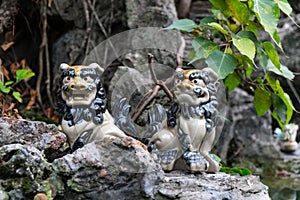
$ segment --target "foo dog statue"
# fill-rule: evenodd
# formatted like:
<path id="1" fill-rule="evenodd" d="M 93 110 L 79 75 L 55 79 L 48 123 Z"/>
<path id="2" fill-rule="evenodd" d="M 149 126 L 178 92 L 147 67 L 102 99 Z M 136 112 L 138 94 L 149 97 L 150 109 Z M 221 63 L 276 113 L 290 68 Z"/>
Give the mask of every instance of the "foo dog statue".
<path id="1" fill-rule="evenodd" d="M 219 171 L 220 165 L 210 153 L 215 137 L 215 125 L 214 123 L 217 110 L 217 102 L 214 93 L 216 92 L 214 84 L 210 82 L 208 72 L 204 70 L 193 69 L 189 70 L 177 69 L 175 79 L 174 103 L 166 114 L 163 108 L 157 104 L 150 113 L 150 127 L 156 132 L 149 140 L 149 147 L 150 151 L 155 152 L 160 160 L 163 169 L 167 171 L 175 169 L 186 169 L 192 172 L 204 172 L 202 171 L 214 172 Z M 159 123 L 165 118 L 164 122 L 159 125 Z"/>
<path id="2" fill-rule="evenodd" d="M 59 112 L 64 115 L 61 120 L 62 129 L 66 134 L 72 150 L 79 148 L 86 144 L 95 140 L 101 140 L 107 137 L 118 137 L 122 138 L 127 137 L 125 133 L 118 128 L 114 123 L 114 119 L 113 118 L 106 108 L 107 101 L 104 90 L 101 83 L 99 75 L 101 71 L 100 65 L 94 63 L 88 66 L 70 66 L 66 64 L 60 64 L 61 75 L 60 86 L 58 93 L 58 104 Z"/>

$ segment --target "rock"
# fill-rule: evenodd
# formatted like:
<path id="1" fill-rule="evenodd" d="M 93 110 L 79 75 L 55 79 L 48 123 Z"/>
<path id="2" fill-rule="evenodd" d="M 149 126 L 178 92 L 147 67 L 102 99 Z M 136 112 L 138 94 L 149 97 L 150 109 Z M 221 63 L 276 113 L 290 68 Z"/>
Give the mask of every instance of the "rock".
<path id="1" fill-rule="evenodd" d="M 3 200 L 9 200 L 9 195 L 8 197 L 7 191 L 6 193 L 2 187 L 0 187 L 0 199 Z"/>
<path id="2" fill-rule="evenodd" d="M 92 14 L 92 10 L 89 7 L 88 3 L 86 3 L 86 8 L 82 1 L 78 0 L 71 1 L 65 0 L 55 0 L 50 3 L 51 6 L 48 11 L 47 14 L 52 17 L 57 17 L 59 16 L 62 20 L 66 22 L 73 22 L 76 28 L 84 28 L 86 25 L 86 11 L 90 15 Z M 101 18 L 104 28 L 113 23 L 118 23 L 123 20 L 124 16 L 124 12 L 125 6 L 123 0 L 117 1 L 103 0 L 98 2 L 92 3 L 95 10 L 100 20 Z M 96 22 L 94 22 L 95 26 L 98 26 Z M 111 16 L 112 14 L 113 12 L 113 16 Z"/>
<path id="3" fill-rule="evenodd" d="M 174 21 L 177 20 L 177 14 L 175 5 L 174 0 L 159 0 L 153 1 L 133 0 L 126 0 L 126 5 L 127 23 L 130 29 L 141 27 L 165 27 L 169 25 Z"/>
<path id="4" fill-rule="evenodd" d="M 46 180 L 51 172 L 51 168 L 49 164 L 43 157 L 43 153 L 36 148 L 32 146 L 28 145 L 14 144 L 8 144 L 0 147 L 0 161 L 1 159 L 0 168 L 1 173 L 0 176 L 0 183 L 3 188 L 7 193 L 11 199 L 33 199 L 33 195 L 38 192 L 43 192 L 46 190 L 43 181 Z"/>
<path id="5" fill-rule="evenodd" d="M 205 0 L 193 0 L 190 9 L 189 18 L 193 20 L 197 23 L 200 23 L 200 20 L 205 17 L 213 15 L 211 11 L 212 5 L 209 1 Z"/>
<path id="6" fill-rule="evenodd" d="M 11 144 L 20 144 L 30 146 L 36 148 L 44 154 L 46 159 L 50 162 L 64 152 L 68 147 L 66 135 L 58 130 L 58 128 L 53 124 L 46 124 L 45 122 L 35 121 L 31 121 L 19 119 L 15 119 L 4 117 L 0 117 L 0 146 Z"/>
<path id="7" fill-rule="evenodd" d="M 290 18 L 284 18 L 280 20 L 281 27 L 279 29 L 279 33 L 281 40 L 282 45 L 284 52 L 285 53 L 279 52 L 280 59 L 282 64 L 286 66 L 291 70 L 295 72 L 299 72 L 299 68 L 296 66 L 300 63 L 300 59 L 296 56 L 299 51 L 300 43 L 296 38 L 299 38 L 300 33 L 299 28 Z M 299 24 L 300 20 L 300 14 L 298 14 L 293 17 L 294 21 Z"/>
<path id="8" fill-rule="evenodd" d="M 86 145 L 80 149 L 76 150 L 73 154 L 69 154 L 61 158 L 57 159 L 53 162 L 53 167 L 56 173 L 61 176 L 65 183 L 66 193 L 64 194 L 64 198 L 89 199 L 113 199 L 132 199 L 146 197 L 151 197 L 153 194 L 153 188 L 156 183 L 163 178 L 163 172 L 160 166 L 150 155 L 142 144 L 136 140 L 129 137 L 125 139 L 116 138 L 93 142 Z"/>
<path id="9" fill-rule="evenodd" d="M 239 177 L 222 173 L 210 174 L 190 174 L 186 172 L 174 171 L 165 175 L 157 161 L 146 149 L 142 143 L 129 137 L 125 138 L 108 138 L 102 141 L 95 141 L 86 145 L 72 153 L 59 158 L 53 157 L 54 161 L 50 163 L 46 160 L 43 152 L 50 151 L 59 151 L 65 142 L 65 136 L 59 131 L 55 125 L 49 125 L 42 122 L 33 122 L 25 120 L 12 119 L 2 117 L 0 123 L 0 199 L 81 199 L 166 199 L 209 199 L 213 198 L 218 199 L 222 198 L 235 199 L 269 199 L 267 193 L 267 187 L 262 184 L 256 176 Z"/>
<path id="10" fill-rule="evenodd" d="M 155 199 L 169 199 L 192 200 L 200 200 L 223 199 L 238 200 L 242 199 L 261 200 L 265 200 L 270 199 L 268 192 L 268 187 L 261 183 L 258 176 L 247 176 L 231 175 L 219 172 L 220 173 L 208 174 L 205 173 L 201 174 L 191 174 L 178 171 L 174 171 L 171 173 L 166 173 L 164 181 L 155 187 Z"/>
<path id="11" fill-rule="evenodd" d="M 58 70 L 61 63 L 66 63 L 70 65 L 75 64 L 81 64 L 85 56 L 85 49 L 86 45 L 89 47 L 88 51 L 92 49 L 93 48 L 95 44 L 97 44 L 101 42 L 105 39 L 101 32 L 91 31 L 88 35 L 86 31 L 87 30 L 81 29 L 73 29 L 62 35 L 55 41 L 53 45 L 52 52 L 53 72 L 54 75 L 57 75 Z M 86 39 L 89 35 L 89 40 Z M 88 42 L 90 43 L 87 45 L 87 41 Z"/>
<path id="12" fill-rule="evenodd" d="M 124 66 L 119 66 L 113 77 L 110 82 L 115 84 L 109 84 L 108 93 L 111 96 L 108 96 L 109 101 L 112 107 L 118 99 L 124 98 L 130 99 L 133 95 L 134 93 L 138 93 L 141 95 L 145 94 L 145 93 L 151 89 L 150 85 L 154 83 L 153 82 L 150 76 L 150 72 L 142 72 L 135 69 Z"/>

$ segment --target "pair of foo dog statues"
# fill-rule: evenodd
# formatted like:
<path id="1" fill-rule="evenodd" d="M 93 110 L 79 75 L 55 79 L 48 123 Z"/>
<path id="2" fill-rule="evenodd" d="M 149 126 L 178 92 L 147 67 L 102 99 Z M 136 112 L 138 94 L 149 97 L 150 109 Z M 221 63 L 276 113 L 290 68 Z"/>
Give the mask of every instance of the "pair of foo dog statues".
<path id="1" fill-rule="evenodd" d="M 210 82 L 207 72 L 205 70 L 191 69 L 190 70 L 176 69 L 175 75 L 174 102 L 167 112 L 161 105 L 157 104 L 149 111 L 149 124 L 148 131 L 145 135 L 149 136 L 147 139 L 148 150 L 157 155 L 162 167 L 166 171 L 170 171 L 176 169 L 183 169 L 192 172 L 204 172 L 202 171 L 214 172 L 219 171 L 220 165 L 210 153 L 215 137 L 215 119 L 217 103 L 214 93 L 216 92 L 214 84 Z M 128 105 L 124 104 L 124 100 L 119 101 L 115 107 L 118 111 L 113 111 L 114 117 L 107 111 L 107 101 L 103 87 L 100 79 L 101 67 L 94 63 L 88 66 L 70 66 L 66 64 L 60 64 L 61 79 L 59 84 L 58 99 L 58 105 L 59 111 L 62 115 L 61 124 L 63 130 L 67 135 L 70 146 L 73 151 L 92 141 L 117 137 L 122 138 L 129 137 L 126 133 L 128 129 L 135 131 L 134 125 L 129 115 Z M 121 112 L 123 117 L 116 116 Z"/>

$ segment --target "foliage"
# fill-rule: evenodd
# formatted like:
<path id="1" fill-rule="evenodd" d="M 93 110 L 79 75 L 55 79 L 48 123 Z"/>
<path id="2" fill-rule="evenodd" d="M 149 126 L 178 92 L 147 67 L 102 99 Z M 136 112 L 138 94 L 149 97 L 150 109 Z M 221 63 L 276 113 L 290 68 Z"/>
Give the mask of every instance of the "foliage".
<path id="1" fill-rule="evenodd" d="M 220 172 L 223 172 L 229 174 L 237 174 L 241 175 L 241 176 L 252 175 L 252 171 L 251 170 L 247 168 L 237 167 L 227 167 L 222 165 L 221 169 L 220 167 Z M 212 154 L 212 155 L 217 162 L 221 163 L 222 161 L 222 159 L 217 155 L 216 154 Z"/>
<path id="2" fill-rule="evenodd" d="M 277 25 L 280 15 L 280 10 L 291 18 L 292 9 L 287 0 L 279 0 L 275 1 L 271 0 L 210 0 L 213 16 L 208 16 L 202 19 L 199 24 L 189 19 L 184 19 L 176 21 L 167 28 L 180 30 L 185 33 L 191 34 L 194 38 L 192 42 L 194 49 L 191 63 L 200 59 L 205 59 L 208 66 L 218 73 L 220 79 L 222 79 L 229 92 L 239 85 L 247 85 L 254 90 L 254 105 L 258 116 L 262 116 L 267 110 L 272 109 L 272 115 L 278 122 L 282 130 L 285 124 L 288 124 L 295 109 L 289 96 L 282 88 L 279 81 L 275 79 L 271 76 L 275 74 L 290 80 L 294 79 L 294 74 L 285 66 L 280 63 L 276 48 L 283 51 L 278 33 Z M 273 44 L 269 41 L 261 41 L 258 37 L 259 31 L 265 31 L 272 39 Z M 253 77 L 253 71 L 260 70 L 265 74 L 261 77 Z"/>
<path id="3" fill-rule="evenodd" d="M 229 174 L 238 174 L 242 176 L 251 175 L 252 175 L 252 171 L 250 169 L 246 168 L 240 168 L 232 167 L 234 168 L 226 167 L 221 167 L 220 172 L 223 172 Z"/>
<path id="4" fill-rule="evenodd" d="M 31 110 L 36 101 L 35 102 L 36 96 L 36 92 L 29 86 L 28 82 L 35 74 L 30 68 L 27 64 L 25 58 L 19 62 L 13 62 L 8 65 L 3 65 L 0 59 L 0 105 L 1 115 L 8 116 L 13 116 L 17 118 L 21 118 L 18 108 L 24 108 L 25 104 L 27 110 Z"/>
<path id="5" fill-rule="evenodd" d="M 28 69 L 18 69 L 16 72 L 16 81 L 10 81 L 4 82 L 0 80 L 0 92 L 7 94 L 11 93 L 11 94 L 18 102 L 22 103 L 22 100 L 20 92 L 16 91 L 14 91 L 14 86 L 21 82 L 23 80 L 30 78 L 35 75 L 35 73 Z"/>

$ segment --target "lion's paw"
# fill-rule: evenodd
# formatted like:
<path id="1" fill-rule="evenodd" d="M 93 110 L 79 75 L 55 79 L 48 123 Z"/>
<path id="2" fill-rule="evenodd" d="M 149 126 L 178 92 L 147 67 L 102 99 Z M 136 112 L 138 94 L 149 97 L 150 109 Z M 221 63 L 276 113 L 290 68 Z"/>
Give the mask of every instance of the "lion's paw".
<path id="1" fill-rule="evenodd" d="M 201 156 L 199 152 L 195 151 L 191 152 L 192 151 L 186 151 L 183 155 L 183 159 L 184 159 L 188 168 L 191 172 L 200 172 L 207 171 L 209 164 L 206 159 L 202 156 Z"/>

